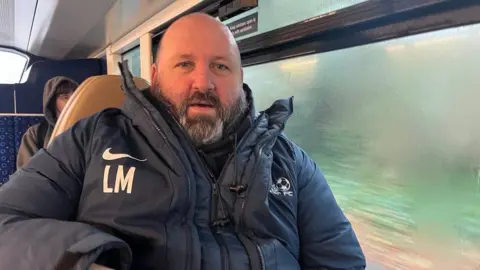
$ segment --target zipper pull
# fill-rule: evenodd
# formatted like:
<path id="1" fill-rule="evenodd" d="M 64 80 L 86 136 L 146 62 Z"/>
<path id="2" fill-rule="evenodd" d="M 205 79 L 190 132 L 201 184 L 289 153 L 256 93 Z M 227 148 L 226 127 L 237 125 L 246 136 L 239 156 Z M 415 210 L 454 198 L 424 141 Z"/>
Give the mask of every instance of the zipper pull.
<path id="1" fill-rule="evenodd" d="M 213 227 L 220 228 L 224 228 L 231 222 L 230 218 L 226 217 L 225 218 L 221 218 L 213 221 Z"/>
<path id="2" fill-rule="evenodd" d="M 212 185 L 212 192 L 214 196 L 219 196 L 217 186 L 218 185 L 214 182 Z"/>
<path id="3" fill-rule="evenodd" d="M 247 190 L 248 186 L 249 185 L 231 185 L 229 188 L 230 191 L 235 193 L 239 194 L 239 195 Z"/>
<path id="4" fill-rule="evenodd" d="M 211 170 L 207 168 L 207 171 L 212 181 L 213 179 L 215 181 L 216 180 L 214 175 L 211 171 Z"/>

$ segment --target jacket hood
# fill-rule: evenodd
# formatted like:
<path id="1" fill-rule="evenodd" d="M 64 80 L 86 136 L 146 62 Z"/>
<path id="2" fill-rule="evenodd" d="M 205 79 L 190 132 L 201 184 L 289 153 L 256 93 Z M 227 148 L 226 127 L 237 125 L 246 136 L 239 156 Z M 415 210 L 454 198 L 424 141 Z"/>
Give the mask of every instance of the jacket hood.
<path id="1" fill-rule="evenodd" d="M 78 86 L 77 82 L 67 77 L 61 76 L 57 76 L 47 81 L 44 88 L 43 97 L 43 110 L 45 118 L 50 125 L 55 125 L 57 120 L 56 109 L 56 101 L 55 97 L 57 96 L 57 92 L 61 89 L 60 86 L 66 82 Z"/>

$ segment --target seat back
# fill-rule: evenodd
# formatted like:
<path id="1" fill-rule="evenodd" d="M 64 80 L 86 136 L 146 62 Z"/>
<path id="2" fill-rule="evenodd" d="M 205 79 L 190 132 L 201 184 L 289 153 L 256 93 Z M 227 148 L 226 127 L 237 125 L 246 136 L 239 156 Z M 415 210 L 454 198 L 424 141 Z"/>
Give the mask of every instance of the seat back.
<path id="1" fill-rule="evenodd" d="M 86 117 L 90 116 L 107 108 L 119 108 L 123 103 L 125 98 L 122 88 L 122 77 L 118 75 L 103 75 L 99 76 L 94 76 L 87 79 L 81 84 L 79 86 L 67 103 L 58 119 L 50 140 L 49 143 L 51 143 L 55 137 L 71 127 L 76 122 Z M 148 82 L 140 78 L 134 77 L 134 82 L 139 89 L 146 88 L 149 86 Z"/>

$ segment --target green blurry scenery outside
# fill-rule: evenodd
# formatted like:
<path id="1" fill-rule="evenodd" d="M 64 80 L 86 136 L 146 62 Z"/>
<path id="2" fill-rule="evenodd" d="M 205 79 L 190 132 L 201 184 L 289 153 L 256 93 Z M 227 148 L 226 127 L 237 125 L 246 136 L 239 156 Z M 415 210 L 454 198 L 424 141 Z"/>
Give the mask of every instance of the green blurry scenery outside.
<path id="1" fill-rule="evenodd" d="M 450 29 L 341 50 L 274 62 L 245 68 L 245 80 L 253 89 L 258 111 L 264 109 L 276 99 L 294 96 L 294 114 L 287 124 L 286 134 L 310 154 L 324 173 L 341 207 L 352 222 L 368 260 L 387 269 L 480 269 L 480 24 Z"/>

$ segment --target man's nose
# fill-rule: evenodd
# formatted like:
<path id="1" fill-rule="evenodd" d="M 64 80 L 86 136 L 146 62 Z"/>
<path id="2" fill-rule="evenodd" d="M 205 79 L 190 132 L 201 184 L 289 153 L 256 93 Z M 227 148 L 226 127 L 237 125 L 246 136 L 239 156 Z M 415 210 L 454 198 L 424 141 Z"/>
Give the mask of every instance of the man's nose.
<path id="1" fill-rule="evenodd" d="M 197 67 L 194 72 L 193 75 L 193 85 L 192 85 L 195 90 L 203 92 L 209 91 L 214 89 L 213 75 L 211 71 L 210 71 L 208 67 Z"/>

